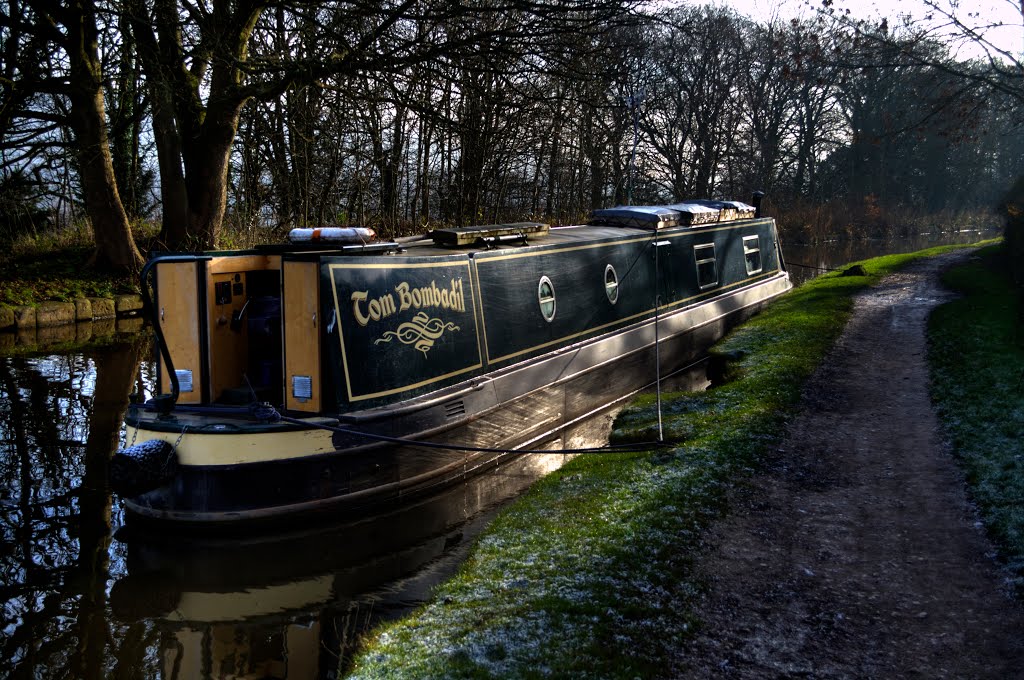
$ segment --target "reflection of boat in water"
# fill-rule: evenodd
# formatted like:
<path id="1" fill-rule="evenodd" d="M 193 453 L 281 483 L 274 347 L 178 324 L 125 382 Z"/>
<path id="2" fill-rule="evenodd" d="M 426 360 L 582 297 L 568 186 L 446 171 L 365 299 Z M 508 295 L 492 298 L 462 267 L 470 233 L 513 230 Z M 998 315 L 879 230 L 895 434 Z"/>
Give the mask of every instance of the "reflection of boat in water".
<path id="1" fill-rule="evenodd" d="M 137 518 L 213 526 L 306 515 L 418 497 L 483 470 L 507 453 L 528 449 L 629 396 L 654 380 L 657 360 L 665 373 L 691 360 L 731 327 L 791 286 L 781 260 L 774 221 L 739 203 L 694 202 L 662 207 L 629 207 L 597 211 L 590 224 L 555 228 L 533 223 L 436 231 L 428 238 L 403 243 L 297 244 L 245 252 L 166 256 L 151 260 L 143 275 L 155 277 L 154 323 L 161 352 L 160 382 L 171 392 L 132 409 L 127 420 L 131 446 L 111 462 L 127 511 Z"/>
<path id="2" fill-rule="evenodd" d="M 520 456 L 501 465 L 493 474 L 479 476 L 433 496 L 376 517 L 313 530 L 232 538 L 167 535 L 142 530 L 126 541 L 128 574 L 113 586 L 110 603 L 115 615 L 122 620 L 150 619 L 161 632 L 161 671 L 165 678 L 317 678 L 331 675 L 365 629 L 424 600 L 432 586 L 453 571 L 470 539 L 489 520 L 491 508 L 516 495 L 542 475 L 562 465 L 566 455 Z M 597 436 L 608 436 L 605 426 Z"/>

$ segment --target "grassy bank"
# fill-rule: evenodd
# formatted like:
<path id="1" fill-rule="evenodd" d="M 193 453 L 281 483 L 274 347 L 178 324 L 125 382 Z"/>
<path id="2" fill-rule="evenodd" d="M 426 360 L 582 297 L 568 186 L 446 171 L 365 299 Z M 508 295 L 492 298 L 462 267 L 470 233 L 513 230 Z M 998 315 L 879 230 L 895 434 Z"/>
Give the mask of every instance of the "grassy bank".
<path id="1" fill-rule="evenodd" d="M 1009 567 L 1018 592 L 1024 594 L 1024 445 L 1021 438 L 1024 431 L 1024 332 L 1019 304 L 1000 246 L 983 249 L 976 260 L 947 272 L 944 283 L 964 296 L 936 310 L 929 322 L 929 360 L 932 367 L 933 397 L 947 435 L 965 471 L 970 491 L 987 527 Z"/>
<path id="2" fill-rule="evenodd" d="M 95 268 L 90 263 L 95 248 L 92 233 L 84 228 L 47 236 L 23 237 L 0 248 L 0 305 L 12 306 L 34 306 L 44 301 L 56 301 L 69 302 L 81 297 L 111 297 L 116 294 L 139 292 L 137 277 Z M 136 235 L 144 242 L 142 233 Z"/>
<path id="3" fill-rule="evenodd" d="M 598 454 L 581 456 L 534 486 L 526 496 L 502 513 L 478 542 L 459 574 L 437 590 L 432 602 L 414 614 L 380 629 L 355 661 L 355 677 L 419 678 L 428 677 L 569 677 L 620 678 L 672 673 L 680 641 L 699 623 L 692 618 L 691 602 L 700 585 L 691 578 L 689 558 L 699 546 L 704 528 L 723 511 L 729 489 L 750 474 L 782 435 L 785 423 L 798 402 L 801 387 L 839 335 L 851 311 L 853 294 L 915 258 L 950 249 L 939 248 L 915 254 L 884 257 L 864 262 L 865 276 L 824 276 L 794 291 L 721 342 L 715 350 L 735 358 L 729 383 L 708 392 L 671 394 L 665 398 L 665 430 L 672 446 L 645 454 Z M 622 412 L 612 438 L 620 442 L 649 440 L 657 417 L 648 398 Z"/>

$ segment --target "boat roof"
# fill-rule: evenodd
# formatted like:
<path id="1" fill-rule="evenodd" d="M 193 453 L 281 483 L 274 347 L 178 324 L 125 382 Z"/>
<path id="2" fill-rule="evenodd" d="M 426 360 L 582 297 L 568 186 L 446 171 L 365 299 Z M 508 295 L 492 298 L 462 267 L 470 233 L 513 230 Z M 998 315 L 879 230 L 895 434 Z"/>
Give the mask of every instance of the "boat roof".
<path id="1" fill-rule="evenodd" d="M 371 255 L 401 254 L 419 256 L 439 256 L 503 248 L 557 245 L 618 238 L 630 233 L 650 236 L 652 232 L 681 227 L 706 227 L 717 223 L 753 219 L 756 212 L 754 207 L 738 201 L 693 200 L 669 205 L 635 206 L 621 206 L 593 211 L 589 223 L 554 227 L 538 222 L 520 222 L 435 230 L 422 235 L 402 238 L 392 241 L 379 241 L 364 243 L 284 243 L 257 247 L 257 251 L 270 254 Z"/>
<path id="2" fill-rule="evenodd" d="M 618 238 L 631 231 L 639 235 L 645 234 L 644 230 L 594 225 L 570 225 L 558 227 L 552 227 L 541 234 L 532 235 L 527 234 L 525 239 L 510 239 L 475 242 L 469 250 L 470 252 L 500 248 L 511 248 L 529 246 L 545 246 L 577 243 L 579 242 Z M 428 253 L 450 255 L 463 249 L 454 249 L 435 242 L 430 238 L 405 244 L 409 254 L 419 255 Z"/>

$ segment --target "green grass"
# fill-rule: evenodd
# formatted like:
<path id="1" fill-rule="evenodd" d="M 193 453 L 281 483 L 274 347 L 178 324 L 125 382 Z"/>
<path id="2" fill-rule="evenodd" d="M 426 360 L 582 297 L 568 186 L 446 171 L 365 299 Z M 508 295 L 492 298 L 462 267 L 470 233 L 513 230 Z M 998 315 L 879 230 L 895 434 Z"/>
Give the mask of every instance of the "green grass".
<path id="1" fill-rule="evenodd" d="M 945 274 L 945 283 L 964 296 L 937 309 L 929 321 L 929 360 L 932 367 L 932 396 L 947 435 L 965 471 L 971 495 L 977 505 L 988 530 L 1009 567 L 1018 592 L 1024 592 L 1024 330 L 1023 303 L 1010 278 L 1002 247 L 989 247 L 979 253 L 980 257 Z"/>
<path id="2" fill-rule="evenodd" d="M 46 301 L 69 302 L 81 297 L 110 297 L 115 294 L 139 292 L 137 277 L 108 272 L 90 265 L 90 259 L 94 250 L 91 233 L 86 228 L 36 237 L 24 237 L 4 248 L 0 255 L 0 305 L 13 306 L 34 305 Z"/>
<path id="3" fill-rule="evenodd" d="M 458 678 L 555 677 L 628 678 L 670 672 L 681 642 L 698 625 L 690 603 L 701 587 L 690 574 L 690 563 L 709 524 L 725 510 L 729 490 L 752 473 L 782 435 L 786 421 L 798 404 L 801 388 L 838 337 L 851 311 L 853 294 L 916 258 L 952 249 L 946 246 L 915 254 L 889 256 L 864 262 L 866 276 L 825 276 L 796 289 L 722 341 L 715 351 L 738 355 L 732 382 L 708 392 L 666 395 L 664 413 L 671 447 L 642 454 L 583 454 L 543 480 L 497 518 L 480 539 L 456 577 L 438 588 L 430 604 L 376 632 L 355 662 L 353 676 L 372 678 Z M 657 415 L 648 396 L 627 409 L 617 418 L 614 441 L 649 441 Z"/>
<path id="4" fill-rule="evenodd" d="M 110 297 L 116 294 L 138 292 L 138 284 L 134 277 L 118 275 L 91 268 L 87 263 L 91 251 L 66 251 L 41 258 L 8 260 L 0 264 L 5 271 L 0 276 L 0 305 L 14 306 L 35 305 L 44 301 L 55 301 L 70 302 L 82 297 Z"/>

